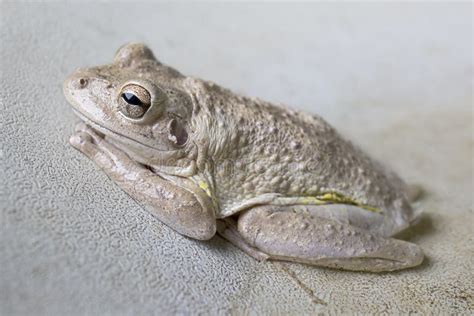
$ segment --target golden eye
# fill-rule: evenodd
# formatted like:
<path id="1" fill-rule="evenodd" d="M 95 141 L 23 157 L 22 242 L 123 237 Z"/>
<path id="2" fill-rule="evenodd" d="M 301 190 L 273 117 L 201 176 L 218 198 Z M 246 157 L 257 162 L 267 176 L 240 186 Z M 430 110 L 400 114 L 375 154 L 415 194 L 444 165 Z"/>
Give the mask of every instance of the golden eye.
<path id="1" fill-rule="evenodd" d="M 118 99 L 119 109 L 121 113 L 130 118 L 135 119 L 141 118 L 146 112 L 149 108 L 151 104 L 151 100 L 150 93 L 146 89 L 139 85 L 134 84 L 130 84 L 123 87 Z"/>

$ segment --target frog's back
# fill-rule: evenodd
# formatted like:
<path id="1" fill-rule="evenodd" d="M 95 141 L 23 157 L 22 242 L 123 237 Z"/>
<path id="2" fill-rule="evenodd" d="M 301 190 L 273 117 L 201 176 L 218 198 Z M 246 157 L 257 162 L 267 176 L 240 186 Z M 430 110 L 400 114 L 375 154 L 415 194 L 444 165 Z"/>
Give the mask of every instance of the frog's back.
<path id="1" fill-rule="evenodd" d="M 257 99 L 238 96 L 225 89 L 213 86 L 214 93 L 208 93 L 205 108 L 200 120 L 195 124 L 209 140 L 208 154 L 213 160 L 214 190 L 220 202 L 221 216 L 229 216 L 241 205 L 260 196 L 277 195 L 284 197 L 313 197 L 326 193 L 333 193 L 363 205 L 385 210 L 401 207 L 393 204 L 406 204 L 403 189 L 404 184 L 396 175 L 387 171 L 342 137 L 326 122 L 320 117 L 278 106 Z"/>

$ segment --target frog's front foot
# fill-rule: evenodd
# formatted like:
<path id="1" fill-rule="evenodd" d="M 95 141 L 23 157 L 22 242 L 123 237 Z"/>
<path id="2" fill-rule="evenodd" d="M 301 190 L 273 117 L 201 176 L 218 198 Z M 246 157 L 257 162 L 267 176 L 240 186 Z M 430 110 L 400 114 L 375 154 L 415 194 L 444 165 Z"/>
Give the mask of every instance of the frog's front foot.
<path id="1" fill-rule="evenodd" d="M 216 226 L 214 211 L 211 204 L 203 194 L 194 194 L 192 190 L 180 187 L 154 173 L 146 167 L 132 160 L 127 154 L 108 142 L 100 133 L 83 123 L 79 123 L 76 127 L 76 131 L 70 138 L 70 144 L 84 154 L 98 165 L 107 175 L 132 197 L 146 206 L 149 211 L 160 220 L 180 233 L 195 239 L 205 240 L 209 239 L 215 234 Z"/>
<path id="2" fill-rule="evenodd" d="M 76 125 L 75 132 L 70 138 L 70 144 L 75 148 L 84 154 L 93 161 L 113 179 L 117 180 L 126 174 L 135 173 L 139 173 L 146 170 L 146 168 L 134 161 L 123 152 L 105 140 L 104 135 L 103 135 L 82 122 Z"/>

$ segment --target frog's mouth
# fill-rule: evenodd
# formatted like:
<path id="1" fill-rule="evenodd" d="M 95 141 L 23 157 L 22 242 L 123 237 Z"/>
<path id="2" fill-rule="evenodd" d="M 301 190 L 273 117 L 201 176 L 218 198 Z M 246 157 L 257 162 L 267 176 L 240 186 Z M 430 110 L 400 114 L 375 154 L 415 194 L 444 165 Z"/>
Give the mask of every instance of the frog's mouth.
<path id="1" fill-rule="evenodd" d="M 174 151 L 172 150 L 167 150 L 159 149 L 143 143 L 134 139 L 130 137 L 117 132 L 110 129 L 97 123 L 86 116 L 77 109 L 73 108 L 73 112 L 85 123 L 91 127 L 95 131 L 108 137 L 113 138 L 125 143 L 131 143 L 139 145 L 144 147 L 150 150 L 162 152 Z"/>
<path id="2" fill-rule="evenodd" d="M 128 136 L 114 131 L 97 123 L 89 118 L 78 110 L 73 108 L 74 113 L 87 125 L 103 137 L 107 141 L 130 156 L 134 160 L 144 165 L 157 172 L 163 172 L 169 174 L 184 176 L 194 175 L 196 166 L 194 160 L 185 158 L 189 155 L 193 156 L 193 147 L 167 150 L 161 150 L 136 140 Z M 179 167 L 175 166 L 172 162 L 182 159 L 184 159 L 188 162 Z"/>

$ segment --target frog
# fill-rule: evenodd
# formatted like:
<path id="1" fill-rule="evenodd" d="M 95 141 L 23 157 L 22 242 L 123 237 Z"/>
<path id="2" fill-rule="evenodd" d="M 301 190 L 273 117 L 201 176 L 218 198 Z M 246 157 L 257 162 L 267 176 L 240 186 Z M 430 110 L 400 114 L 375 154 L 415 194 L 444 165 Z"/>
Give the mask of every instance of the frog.
<path id="1" fill-rule="evenodd" d="M 395 173 L 345 138 L 320 116 L 236 93 L 213 82 L 186 75 L 158 60 L 150 48 L 143 43 L 128 43 L 118 48 L 111 64 L 77 69 L 64 81 L 63 89 L 65 97 L 80 120 L 70 138 L 70 144 L 95 163 L 107 176 L 158 220 L 188 238 L 205 241 L 219 235 L 255 259 L 294 262 L 321 267 L 353 271 L 378 272 L 394 271 L 419 266 L 425 257 L 419 245 L 393 237 L 416 223 L 420 213 L 412 206 L 417 193 Z"/>

